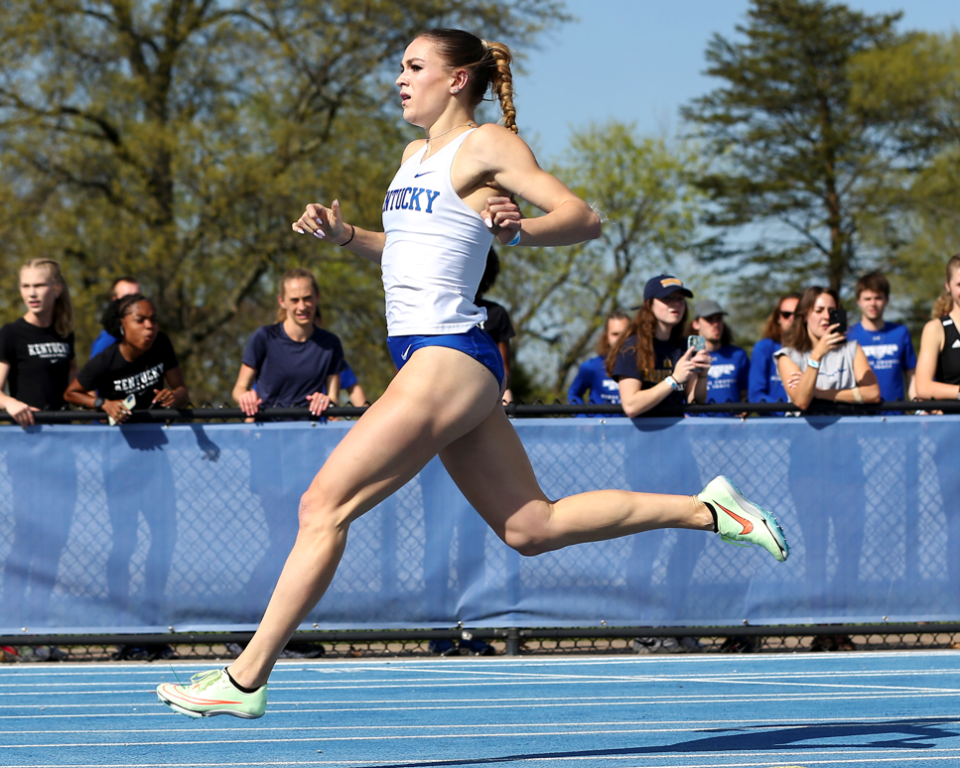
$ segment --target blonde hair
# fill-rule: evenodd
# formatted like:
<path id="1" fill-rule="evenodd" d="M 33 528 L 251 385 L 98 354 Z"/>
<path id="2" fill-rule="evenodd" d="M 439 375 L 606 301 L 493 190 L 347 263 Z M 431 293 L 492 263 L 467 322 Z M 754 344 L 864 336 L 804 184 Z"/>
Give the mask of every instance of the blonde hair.
<path id="1" fill-rule="evenodd" d="M 938 319 L 947 315 L 953 310 L 953 301 L 950 291 L 944 291 L 935 301 L 933 305 L 931 315 L 932 319 Z M 960 254 L 955 254 L 948 260 L 945 271 L 945 282 L 949 284 L 953 276 L 960 268 Z"/>
<path id="2" fill-rule="evenodd" d="M 54 304 L 53 317 L 53 324 L 55 332 L 62 337 L 68 336 L 74 330 L 74 313 L 68 288 L 63 278 L 59 263 L 55 260 L 43 258 L 36 258 L 24 263 L 20 269 L 20 273 L 27 269 L 46 269 L 54 285 L 59 286 L 61 291 Z"/>
<path id="3" fill-rule="evenodd" d="M 932 308 L 931 315 L 931 319 L 938 319 L 947 315 L 951 312 L 953 305 L 952 295 L 945 290 L 935 301 Z"/>
<path id="4" fill-rule="evenodd" d="M 500 104 L 504 126 L 518 134 L 514 101 L 513 78 L 511 67 L 512 55 L 508 46 L 502 43 L 484 40 L 466 31 L 454 29 L 436 28 L 424 32 L 419 36 L 433 42 L 437 51 L 450 67 L 468 69 L 471 75 L 468 85 L 471 104 L 475 106 L 482 102 L 488 89 L 492 90 Z"/>
<path id="5" fill-rule="evenodd" d="M 287 271 L 281 276 L 278 287 L 278 295 L 282 298 L 285 294 L 286 284 L 294 280 L 303 279 L 309 280 L 314 294 L 319 300 L 320 291 L 318 282 L 312 272 L 304 268 L 295 268 Z M 282 306 L 278 306 L 276 316 L 275 322 L 280 323 L 284 322 L 287 317 L 287 312 Z M 320 318 L 320 311 L 318 305 L 315 310 L 314 322 L 319 326 Z"/>

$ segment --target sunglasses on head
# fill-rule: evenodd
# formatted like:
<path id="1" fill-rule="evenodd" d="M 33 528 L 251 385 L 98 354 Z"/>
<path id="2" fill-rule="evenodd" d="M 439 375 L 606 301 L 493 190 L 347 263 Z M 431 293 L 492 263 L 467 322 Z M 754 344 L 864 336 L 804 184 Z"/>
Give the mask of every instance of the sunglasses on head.
<path id="1" fill-rule="evenodd" d="M 783 319 L 790 319 L 794 316 L 794 312 L 790 311 L 786 311 L 780 310 L 780 317 Z"/>

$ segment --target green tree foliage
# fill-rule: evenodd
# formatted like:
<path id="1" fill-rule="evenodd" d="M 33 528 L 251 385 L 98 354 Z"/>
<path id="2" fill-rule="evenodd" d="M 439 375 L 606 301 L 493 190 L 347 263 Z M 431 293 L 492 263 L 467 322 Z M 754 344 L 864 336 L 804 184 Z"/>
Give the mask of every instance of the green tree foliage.
<path id="1" fill-rule="evenodd" d="M 859 108 L 897 117 L 901 125 L 899 140 L 925 154 L 923 163 L 913 170 L 908 183 L 890 186 L 887 192 L 891 204 L 898 207 L 901 213 L 893 232 L 882 230 L 873 234 L 877 241 L 896 242 L 898 247 L 890 252 L 885 264 L 894 278 L 895 297 L 904 305 L 904 315 L 917 331 L 930 316 L 931 304 L 942 289 L 945 261 L 960 249 L 960 71 L 960 33 L 948 35 L 914 34 L 897 47 L 861 54 L 852 62 L 853 101 Z"/>
<path id="2" fill-rule="evenodd" d="M 253 329 L 273 320 L 277 274 L 292 266 L 311 266 L 321 280 L 325 323 L 342 336 L 350 360 L 370 392 L 382 391 L 393 370 L 383 350 L 383 304 L 377 269 L 342 251 L 292 234 L 290 224 L 310 201 L 339 198 L 350 221 L 377 228 L 382 196 L 405 143 L 418 133 L 400 122 L 392 83 L 403 48 L 422 29 L 443 25 L 480 29 L 485 37 L 514 43 L 530 41 L 544 26 L 564 19 L 561 0 L 408 0 L 400 4 L 389 0 L 139 0 L 23 0 L 0 3 L 0 230 L 7 275 L 26 259 L 41 256 L 60 258 L 77 304 L 81 356 L 99 328 L 97 322 L 113 276 L 135 274 L 156 301 L 162 324 L 181 356 L 195 402 L 225 399 L 235 377 L 244 341 Z M 7 281 L 1 320 L 8 320 L 23 312 L 12 278 Z"/>
<path id="3" fill-rule="evenodd" d="M 734 298 L 753 305 L 759 315 L 770 311 L 766 301 L 756 300 L 790 287 L 822 281 L 839 290 L 863 264 L 864 227 L 880 232 L 893 212 L 885 188 L 892 183 L 905 183 L 899 176 L 911 168 L 917 144 L 906 141 L 901 115 L 866 107 L 852 99 L 851 59 L 864 52 L 890 50 L 904 39 L 894 28 L 901 14 L 870 16 L 825 0 L 752 0 L 746 25 L 737 27 L 737 41 L 715 35 L 706 49 L 707 73 L 725 83 L 681 111 L 707 145 L 713 166 L 697 182 L 712 201 L 706 221 L 716 235 L 705 252 L 714 257 L 727 257 L 726 266 L 739 270 L 746 287 Z"/>
<path id="4" fill-rule="evenodd" d="M 634 126 L 613 121 L 602 125 L 592 125 L 573 134 L 566 154 L 551 171 L 604 217 L 602 238 L 569 248 L 530 248 L 500 249 L 504 270 L 491 297 L 498 298 L 509 308 L 518 336 L 516 347 L 524 372 L 533 380 L 527 389 L 545 399 L 564 398 L 574 367 L 592 354 L 598 332 L 610 310 L 636 305 L 640 301 L 645 280 L 665 269 L 692 243 L 698 213 L 696 192 L 684 181 L 698 166 L 692 150 L 669 146 L 663 139 L 639 137 Z"/>

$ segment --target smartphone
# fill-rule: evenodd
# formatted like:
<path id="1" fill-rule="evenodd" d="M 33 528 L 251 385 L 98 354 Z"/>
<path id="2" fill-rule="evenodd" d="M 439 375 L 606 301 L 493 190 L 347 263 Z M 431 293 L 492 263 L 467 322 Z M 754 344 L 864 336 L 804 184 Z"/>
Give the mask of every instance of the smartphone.
<path id="1" fill-rule="evenodd" d="M 832 308 L 828 310 L 829 316 L 829 324 L 832 325 L 838 324 L 838 327 L 834 331 L 841 334 L 846 334 L 847 330 L 847 315 L 846 310 L 842 307 L 838 308 Z"/>
<path id="2" fill-rule="evenodd" d="M 703 336 L 695 335 L 690 335 L 687 340 L 687 347 L 688 349 L 692 348 L 698 351 L 702 351 L 706 349 L 706 341 Z"/>
<path id="3" fill-rule="evenodd" d="M 122 401 L 122 405 L 127 411 L 132 412 L 137 402 L 135 394 L 130 394 Z M 112 417 L 108 417 L 108 421 L 111 426 L 118 424 Z"/>

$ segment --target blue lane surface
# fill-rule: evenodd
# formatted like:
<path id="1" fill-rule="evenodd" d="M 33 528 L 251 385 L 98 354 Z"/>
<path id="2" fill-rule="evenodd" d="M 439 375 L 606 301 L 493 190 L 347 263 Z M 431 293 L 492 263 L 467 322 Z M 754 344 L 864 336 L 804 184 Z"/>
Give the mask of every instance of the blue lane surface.
<path id="1" fill-rule="evenodd" d="M 175 678 L 169 665 L 64 665 L 6 666 L 0 670 L 0 766 L 119 768 L 245 766 L 521 766 L 529 768 L 563 765 L 579 768 L 729 768 L 735 766 L 960 766 L 960 652 L 911 653 L 658 657 L 603 659 L 489 659 L 281 663 L 272 678 L 267 716 L 253 722 L 224 717 L 190 721 L 155 702 L 154 685 Z M 209 666 L 175 665 L 181 679 Z"/>

